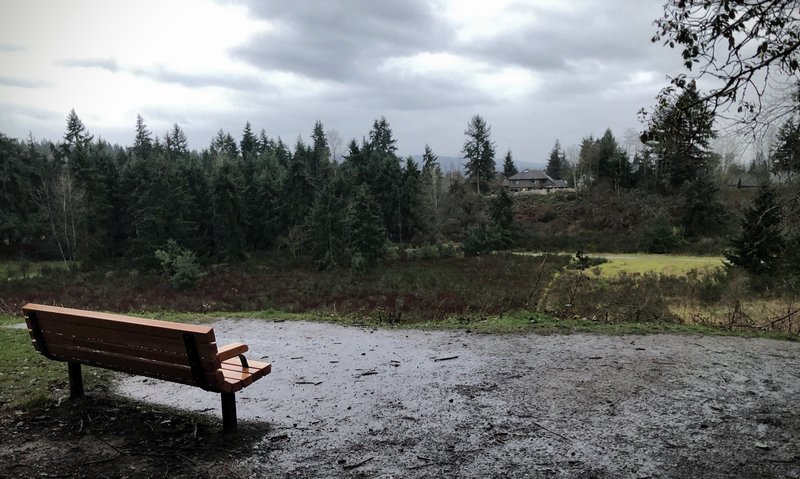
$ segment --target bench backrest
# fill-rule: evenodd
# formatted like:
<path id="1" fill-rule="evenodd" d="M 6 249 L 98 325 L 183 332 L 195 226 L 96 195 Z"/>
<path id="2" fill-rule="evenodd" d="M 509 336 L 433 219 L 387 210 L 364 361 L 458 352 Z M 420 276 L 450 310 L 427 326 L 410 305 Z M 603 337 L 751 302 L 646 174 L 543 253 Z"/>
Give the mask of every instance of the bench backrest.
<path id="1" fill-rule="evenodd" d="M 217 391 L 225 381 L 221 371 L 213 329 L 209 327 L 184 324 L 34 304 L 28 304 L 23 309 L 30 335 L 35 349 L 50 359 L 74 362 L 198 386 Z"/>

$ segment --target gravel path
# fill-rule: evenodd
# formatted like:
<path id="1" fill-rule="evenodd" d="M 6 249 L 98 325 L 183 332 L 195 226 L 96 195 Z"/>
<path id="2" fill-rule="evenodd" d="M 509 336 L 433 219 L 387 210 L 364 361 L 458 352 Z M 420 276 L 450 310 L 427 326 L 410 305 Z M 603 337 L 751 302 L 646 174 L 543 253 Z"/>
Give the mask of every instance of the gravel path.
<path id="1" fill-rule="evenodd" d="M 250 345 L 250 358 L 265 358 L 273 364 L 273 373 L 237 394 L 239 418 L 269 422 L 272 432 L 233 466 L 239 475 L 257 477 L 776 477 L 800 478 L 800 343 L 736 338 L 663 335 L 610 337 L 600 336 L 477 335 L 466 332 L 433 332 L 364 329 L 316 323 L 249 320 L 223 320 L 214 324 L 219 344 L 240 340 Z M 119 381 L 118 391 L 133 398 L 219 415 L 218 396 L 192 388 L 135 377 Z"/>

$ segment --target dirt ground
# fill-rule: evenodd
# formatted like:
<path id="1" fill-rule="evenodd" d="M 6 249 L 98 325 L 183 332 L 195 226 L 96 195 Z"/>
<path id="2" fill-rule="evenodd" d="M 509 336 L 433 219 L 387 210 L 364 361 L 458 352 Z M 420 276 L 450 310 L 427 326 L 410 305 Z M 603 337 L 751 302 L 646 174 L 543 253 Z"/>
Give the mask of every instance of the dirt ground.
<path id="1" fill-rule="evenodd" d="M 218 433 L 219 396 L 193 388 L 136 377 L 120 379 L 111 389 L 131 401 L 114 396 L 77 406 L 69 401 L 43 414 L 44 420 L 28 415 L 4 420 L 0 427 L 16 432 L 21 441 L 0 441 L 0 473 L 8 477 L 46 477 L 24 459 L 38 449 L 74 467 L 49 470 L 51 476 L 145 477 L 186 473 L 234 477 L 625 477 L 777 477 L 800 478 L 800 344 L 761 339 L 662 335 L 613 337 L 599 336 L 478 335 L 467 331 L 437 332 L 368 329 L 316 323 L 221 320 L 214 325 L 219 343 L 241 341 L 250 345 L 250 358 L 265 358 L 273 364 L 273 373 L 236 395 L 243 434 L 233 440 Z M 110 407 L 146 426 L 115 432 L 107 417 Z M 92 410 L 100 409 L 90 427 L 82 427 Z"/>

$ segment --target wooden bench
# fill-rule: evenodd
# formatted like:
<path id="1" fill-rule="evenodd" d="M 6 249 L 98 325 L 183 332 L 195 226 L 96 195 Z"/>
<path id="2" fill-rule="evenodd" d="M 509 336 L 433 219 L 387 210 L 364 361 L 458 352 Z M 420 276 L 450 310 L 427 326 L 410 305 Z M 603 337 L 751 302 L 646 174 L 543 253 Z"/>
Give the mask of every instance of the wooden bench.
<path id="1" fill-rule="evenodd" d="M 23 309 L 34 348 L 49 359 L 68 362 L 70 397 L 79 397 L 83 395 L 81 364 L 98 367 L 190 385 L 221 394 L 223 430 L 227 432 L 236 430 L 236 414 L 235 393 L 271 371 L 270 363 L 248 360 L 242 354 L 249 349 L 245 344 L 237 343 L 217 348 L 213 329 L 209 327 L 137 318 L 126 316 L 34 304 L 27 304 Z"/>

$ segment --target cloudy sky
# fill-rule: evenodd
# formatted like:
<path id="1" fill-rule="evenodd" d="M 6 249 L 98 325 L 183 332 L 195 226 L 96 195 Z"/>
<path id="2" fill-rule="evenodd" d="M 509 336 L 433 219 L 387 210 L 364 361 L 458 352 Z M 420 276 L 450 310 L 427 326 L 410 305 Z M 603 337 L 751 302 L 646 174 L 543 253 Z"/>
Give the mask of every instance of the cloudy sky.
<path id="1" fill-rule="evenodd" d="M 655 30 L 652 22 L 661 14 L 662 0 L 328 0 L 212 1 L 208 0 L 68 1 L 22 0 L 3 2 L 0 18 L 0 131 L 12 137 L 61 138 L 69 110 L 74 108 L 93 135 L 129 146 L 137 114 L 141 114 L 152 131 L 161 135 L 176 121 L 188 134 L 192 148 L 204 148 L 220 127 L 238 137 L 246 121 L 293 144 L 299 133 L 307 139 L 317 119 L 347 139 L 366 135 L 374 119 L 385 116 L 392 126 L 401 154 L 419 154 L 428 142 L 439 155 L 457 156 L 463 144 L 465 124 L 478 112 L 490 122 L 499 157 L 510 148 L 518 161 L 543 163 L 556 137 L 565 145 L 577 144 L 584 135 L 601 135 L 608 126 L 620 137 L 626 128 L 641 129 L 635 113 L 651 103 L 669 74 L 680 70 L 679 52 L 649 42 Z"/>

